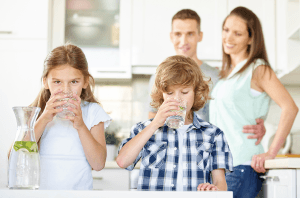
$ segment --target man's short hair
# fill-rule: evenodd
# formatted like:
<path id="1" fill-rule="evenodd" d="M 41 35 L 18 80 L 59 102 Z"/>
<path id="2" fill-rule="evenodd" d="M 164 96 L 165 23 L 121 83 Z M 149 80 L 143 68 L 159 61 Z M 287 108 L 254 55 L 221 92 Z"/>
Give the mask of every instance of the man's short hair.
<path id="1" fill-rule="evenodd" d="M 201 19 L 199 15 L 194 11 L 190 9 L 183 9 L 179 11 L 173 16 L 172 20 L 172 24 L 175 19 L 185 20 L 186 19 L 191 19 L 196 20 L 197 24 L 198 31 L 200 32 L 201 30 L 200 25 L 201 27 Z"/>

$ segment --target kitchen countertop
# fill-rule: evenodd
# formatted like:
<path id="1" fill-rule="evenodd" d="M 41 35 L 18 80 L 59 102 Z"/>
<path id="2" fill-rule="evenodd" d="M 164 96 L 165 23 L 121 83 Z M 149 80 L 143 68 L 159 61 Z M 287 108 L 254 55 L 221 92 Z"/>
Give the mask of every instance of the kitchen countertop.
<path id="1" fill-rule="evenodd" d="M 266 160 L 265 163 L 265 168 L 268 169 L 287 169 L 285 168 L 292 169 L 300 169 L 300 157 L 277 157 L 274 159 L 270 160 Z"/>
<path id="2" fill-rule="evenodd" d="M 165 191 L 161 192 L 155 191 L 148 192 L 150 191 L 74 191 L 66 191 L 60 190 L 62 191 L 52 190 L 53 191 L 47 190 L 18 190 L 0 189 L 0 198 L 13 198 L 17 197 L 28 198 L 54 198 L 52 197 L 59 198 L 64 198 L 68 197 L 77 198 L 84 198 L 88 197 L 91 198 L 110 198 L 114 197 L 131 198 L 139 198 L 144 197 L 142 198 L 165 197 L 179 197 L 200 198 L 198 197 L 205 198 L 232 198 L 233 196 L 232 191 L 222 191 L 214 192 L 216 191 L 204 192 L 176 192 L 178 191 L 170 192 Z"/>

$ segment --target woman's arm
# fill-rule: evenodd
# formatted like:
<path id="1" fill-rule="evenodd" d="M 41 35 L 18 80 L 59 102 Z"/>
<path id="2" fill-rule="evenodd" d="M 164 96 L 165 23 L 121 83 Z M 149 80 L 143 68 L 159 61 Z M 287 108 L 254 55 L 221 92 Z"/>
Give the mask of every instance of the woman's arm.
<path id="1" fill-rule="evenodd" d="M 288 92 L 278 79 L 273 71 L 268 67 L 264 66 L 260 66 L 254 71 L 253 79 L 256 85 L 264 91 L 280 106 L 281 110 L 281 114 L 279 123 L 278 128 L 276 132 L 275 137 L 267 153 L 259 155 L 253 157 L 251 166 L 258 172 L 265 172 L 264 165 L 264 161 L 267 159 L 274 159 L 280 149 L 284 143 L 292 127 L 294 121 L 298 112 L 298 108 L 292 98 Z"/>

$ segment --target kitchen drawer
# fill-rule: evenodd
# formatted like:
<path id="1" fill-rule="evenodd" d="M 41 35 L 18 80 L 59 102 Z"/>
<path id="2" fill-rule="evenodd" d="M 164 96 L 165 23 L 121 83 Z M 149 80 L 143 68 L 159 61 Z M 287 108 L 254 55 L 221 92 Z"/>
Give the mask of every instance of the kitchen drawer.
<path id="1" fill-rule="evenodd" d="M 96 171 L 92 171 L 93 179 L 93 190 L 108 190 L 127 191 L 129 190 L 130 182 L 129 172 L 128 170 L 120 169 L 104 169 L 98 172 Z"/>
<path id="2" fill-rule="evenodd" d="M 296 169 L 272 169 L 267 172 L 265 177 L 266 179 L 264 183 L 263 184 L 264 198 L 296 198 Z"/>

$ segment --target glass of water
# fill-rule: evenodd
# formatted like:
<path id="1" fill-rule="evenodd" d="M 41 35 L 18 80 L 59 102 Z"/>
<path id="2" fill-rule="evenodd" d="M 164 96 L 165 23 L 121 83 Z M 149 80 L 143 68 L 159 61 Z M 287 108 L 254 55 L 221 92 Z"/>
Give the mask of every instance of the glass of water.
<path id="1" fill-rule="evenodd" d="M 168 127 L 176 129 L 182 127 L 184 125 L 185 121 L 186 113 L 187 101 L 182 99 L 176 99 L 175 97 L 175 101 L 176 100 L 180 103 L 179 108 L 178 110 L 170 110 L 176 112 L 176 115 L 168 117 L 166 120 L 166 123 Z"/>
<path id="2" fill-rule="evenodd" d="M 63 111 L 60 112 L 56 114 L 56 117 L 61 119 L 65 119 L 66 116 L 75 116 L 75 114 L 71 111 L 66 108 L 69 107 L 74 107 L 76 106 L 71 103 L 68 102 L 64 104 L 55 108 L 58 108 L 56 109 L 63 108 Z M 58 101 L 63 101 L 68 100 L 66 101 L 72 100 L 70 99 L 76 100 L 73 96 L 73 92 L 71 91 L 64 91 L 59 94 L 66 94 L 67 96 L 68 97 L 57 100 Z"/>

